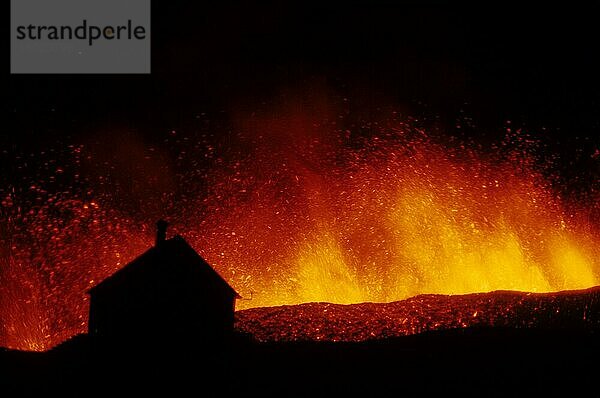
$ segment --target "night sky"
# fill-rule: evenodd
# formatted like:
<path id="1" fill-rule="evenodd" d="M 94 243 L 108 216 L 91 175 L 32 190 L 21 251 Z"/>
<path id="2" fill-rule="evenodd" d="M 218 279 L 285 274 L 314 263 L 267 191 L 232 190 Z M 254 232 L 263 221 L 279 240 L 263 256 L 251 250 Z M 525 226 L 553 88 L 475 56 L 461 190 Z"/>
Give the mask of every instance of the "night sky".
<path id="1" fill-rule="evenodd" d="M 565 175 L 587 173 L 586 185 L 597 176 L 598 163 L 592 156 L 599 145 L 600 65 L 597 59 L 597 4 L 569 8 L 547 5 L 535 8 L 501 2 L 476 6 L 460 2 L 426 1 L 273 2 L 223 2 L 209 6 L 187 1 L 152 2 L 152 75 L 8 75 L 8 61 L 5 68 L 8 79 L 8 124 L 3 130 L 3 147 L 24 152 L 38 150 L 63 139 L 76 141 L 91 135 L 100 140 L 106 131 L 134 131 L 152 143 L 171 130 L 194 130 L 200 113 L 217 121 L 241 106 L 252 108 L 256 104 L 276 102 L 281 91 L 294 90 L 317 82 L 339 98 L 347 98 L 351 112 L 358 117 L 375 117 L 381 106 L 397 107 L 408 115 L 436 115 L 436 121 L 452 133 L 461 117 L 468 115 L 477 127 L 461 133 L 483 140 L 502 135 L 508 119 L 515 125 L 535 132 L 566 159 L 560 167 Z"/>

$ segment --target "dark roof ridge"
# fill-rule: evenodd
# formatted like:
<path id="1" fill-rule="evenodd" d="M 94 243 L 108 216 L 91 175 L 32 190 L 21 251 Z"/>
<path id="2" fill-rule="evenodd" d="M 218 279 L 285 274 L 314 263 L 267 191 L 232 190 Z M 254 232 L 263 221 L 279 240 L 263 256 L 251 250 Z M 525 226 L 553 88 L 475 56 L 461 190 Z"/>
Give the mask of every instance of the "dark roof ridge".
<path id="1" fill-rule="evenodd" d="M 94 286 L 86 291 L 87 294 L 92 294 L 100 290 L 103 286 L 107 286 L 114 280 L 125 273 L 130 272 L 131 266 L 135 266 L 140 260 L 157 252 L 157 250 L 165 250 L 163 249 L 174 243 L 184 244 L 197 258 L 205 264 L 214 275 L 232 291 L 237 298 L 242 298 L 235 290 L 202 256 L 180 235 L 176 235 L 171 238 L 166 240 L 160 247 L 153 246 L 129 262 L 123 267 Z"/>

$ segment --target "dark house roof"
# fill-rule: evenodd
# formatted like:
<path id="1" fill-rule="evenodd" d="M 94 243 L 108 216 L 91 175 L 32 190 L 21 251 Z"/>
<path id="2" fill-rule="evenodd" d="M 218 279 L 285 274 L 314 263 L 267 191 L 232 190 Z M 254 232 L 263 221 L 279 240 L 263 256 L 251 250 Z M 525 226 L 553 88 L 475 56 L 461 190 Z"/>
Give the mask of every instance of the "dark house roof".
<path id="1" fill-rule="evenodd" d="M 88 294 L 93 295 L 106 291 L 110 291 L 112 287 L 121 286 L 130 280 L 137 279 L 140 273 L 151 272 L 150 268 L 160 268 L 158 272 L 169 272 L 168 267 L 193 267 L 193 272 L 199 273 L 204 283 L 208 284 L 219 290 L 232 295 L 236 298 L 241 298 L 238 294 L 181 236 L 178 235 L 170 239 L 166 239 L 148 250 L 121 269 L 92 288 L 88 290 Z"/>

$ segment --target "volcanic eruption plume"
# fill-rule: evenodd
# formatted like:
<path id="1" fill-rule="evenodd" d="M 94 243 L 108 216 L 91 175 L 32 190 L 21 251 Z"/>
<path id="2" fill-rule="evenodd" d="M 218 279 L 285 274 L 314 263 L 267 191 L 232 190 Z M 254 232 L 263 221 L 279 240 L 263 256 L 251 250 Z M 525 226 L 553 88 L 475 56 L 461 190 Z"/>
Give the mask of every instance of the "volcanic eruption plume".
<path id="1" fill-rule="evenodd" d="M 9 154 L 14 173 L 0 186 L 2 220 L 0 256 L 0 346 L 42 351 L 87 328 L 87 290 L 151 246 L 154 220 L 163 216 L 244 296 L 237 308 L 316 302 L 349 303 L 394 301 L 425 293 L 453 294 L 507 290 L 544 292 L 591 287 L 600 284 L 600 233 L 590 214 L 597 204 L 598 192 L 588 195 L 588 200 L 562 198 L 554 188 L 525 133 L 507 130 L 506 139 L 485 146 L 423 129 L 418 122 L 391 112 L 383 121 L 358 123 L 328 104 L 293 101 L 283 106 L 235 117 L 225 133 L 215 140 L 208 130 L 215 127 L 209 122 L 193 131 L 167 131 L 159 142 L 148 142 L 131 135 L 117 155 L 100 151 L 96 141 L 69 143 L 42 152 Z"/>

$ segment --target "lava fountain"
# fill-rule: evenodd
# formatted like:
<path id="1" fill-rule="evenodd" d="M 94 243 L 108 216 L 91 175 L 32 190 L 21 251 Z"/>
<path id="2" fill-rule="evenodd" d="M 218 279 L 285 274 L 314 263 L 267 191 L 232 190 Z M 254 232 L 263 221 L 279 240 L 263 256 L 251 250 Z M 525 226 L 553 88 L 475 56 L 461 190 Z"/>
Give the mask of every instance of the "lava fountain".
<path id="1" fill-rule="evenodd" d="M 524 134 L 511 132 L 504 141 L 486 147 L 436 138 L 410 121 L 355 125 L 326 114 L 295 110 L 242 118 L 226 142 L 208 143 L 199 135 L 169 132 L 162 144 L 175 162 L 170 167 L 175 192 L 157 194 L 161 214 L 155 214 L 143 205 L 123 202 L 115 175 L 129 172 L 108 167 L 109 172 L 90 174 L 90 165 L 112 164 L 110 159 L 98 159 L 93 146 L 79 144 L 29 155 L 14 155 L 21 181 L 3 181 L 0 188 L 2 220 L 0 258 L 0 346 L 42 351 L 77 333 L 85 331 L 87 320 L 86 290 L 127 263 L 152 243 L 152 225 L 158 216 L 168 217 L 176 229 L 245 297 L 238 302 L 238 309 L 313 302 L 350 303 L 395 301 L 426 293 L 456 294 L 502 290 L 541 292 L 588 288 L 600 284 L 600 233 L 590 214 L 599 201 L 597 195 L 590 201 L 570 201 L 559 196 L 534 156 Z M 137 146 L 142 170 L 129 176 L 131 185 L 144 183 L 144 165 L 156 167 L 157 148 L 142 143 Z"/>

